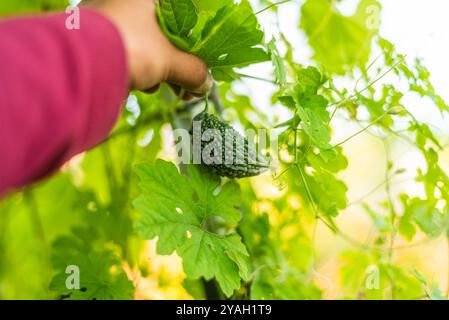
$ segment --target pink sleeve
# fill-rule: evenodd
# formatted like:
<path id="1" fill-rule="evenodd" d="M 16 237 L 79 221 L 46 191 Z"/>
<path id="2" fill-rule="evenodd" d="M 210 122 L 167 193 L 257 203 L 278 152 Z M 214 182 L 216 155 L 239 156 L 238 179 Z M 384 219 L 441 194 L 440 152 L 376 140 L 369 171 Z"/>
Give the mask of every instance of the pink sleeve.
<path id="1" fill-rule="evenodd" d="M 67 30 L 66 25 L 67 15 L 63 14 L 41 17 L 21 18 L 0 22 L 0 196 L 9 189 L 21 187 L 55 171 L 66 161 L 75 155 L 94 146 L 104 140 L 114 125 L 119 115 L 121 106 L 127 94 L 128 82 L 125 52 L 121 38 L 117 30 L 110 21 L 100 14 L 89 10 L 81 10 L 79 30 Z"/>

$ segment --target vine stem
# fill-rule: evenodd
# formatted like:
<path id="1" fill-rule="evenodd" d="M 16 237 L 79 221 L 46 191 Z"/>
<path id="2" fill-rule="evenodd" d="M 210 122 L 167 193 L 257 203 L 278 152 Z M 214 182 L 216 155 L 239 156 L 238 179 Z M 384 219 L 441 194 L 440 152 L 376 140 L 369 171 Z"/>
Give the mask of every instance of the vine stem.
<path id="1" fill-rule="evenodd" d="M 385 185 L 387 182 L 387 180 L 385 180 L 381 182 L 364 194 L 358 198 L 348 203 L 347 207 L 349 207 L 353 206 L 362 202 L 368 197 Z M 388 178 L 390 181 L 398 174 L 396 173 L 393 174 L 388 177 Z M 400 181 L 397 183 L 402 183 L 410 181 L 414 179 L 405 179 Z"/>
<path id="2" fill-rule="evenodd" d="M 397 216 L 392 197 L 391 186 L 389 178 L 388 180 L 389 175 L 391 159 L 388 143 L 389 142 L 385 139 L 383 139 L 386 158 L 386 165 L 385 176 L 386 182 L 385 186 L 387 194 L 388 201 L 390 212 L 391 228 L 392 226 L 391 237 L 390 242 L 388 250 L 388 262 L 390 266 L 393 266 L 394 252 L 394 245 L 396 238 L 397 233 L 396 224 L 396 218 Z M 393 275 L 389 275 L 389 277 L 391 288 L 391 299 L 395 300 L 396 293 L 395 295 L 396 288 Z"/>
<path id="3" fill-rule="evenodd" d="M 106 142 L 106 143 L 102 145 L 101 150 L 104 163 L 105 164 L 104 169 L 107 176 L 108 181 L 109 185 L 109 189 L 111 193 L 111 197 L 113 192 L 113 191 L 117 190 L 117 179 L 112 158 L 110 151 L 110 147 L 109 149 L 110 144 Z"/>
<path id="4" fill-rule="evenodd" d="M 379 117 L 374 120 L 368 124 L 368 125 L 350 136 L 342 141 L 333 146 L 331 149 L 342 145 L 355 137 L 360 134 L 364 132 L 374 125 L 376 124 L 389 114 L 388 111 L 387 111 Z"/>
<path id="5" fill-rule="evenodd" d="M 307 195 L 312 206 L 314 212 L 315 218 L 316 220 L 319 216 L 319 213 L 314 200 L 311 192 L 307 182 L 303 171 L 301 167 L 297 164 L 295 166 L 300 174 L 302 182 L 303 182 Z"/>
<path id="6" fill-rule="evenodd" d="M 23 194 L 26 202 L 29 208 L 29 212 L 32 223 L 34 227 L 34 231 L 39 243 L 41 254 L 44 259 L 44 263 L 46 266 L 45 273 L 47 277 L 51 278 L 50 257 L 50 252 L 48 247 L 44 229 L 38 206 L 32 189 L 26 188 Z M 49 289 L 46 288 L 45 290 L 49 295 Z"/>
<path id="7" fill-rule="evenodd" d="M 366 73 L 370 70 L 379 59 L 382 55 L 382 53 L 380 54 L 375 58 L 373 60 L 366 68 Z M 355 84 L 355 88 L 357 88 L 359 82 L 362 80 L 363 76 L 364 75 L 360 76 L 357 80 Z"/>
<path id="8" fill-rule="evenodd" d="M 302 182 L 303 182 L 307 195 L 311 204 L 312 209 L 314 213 L 315 219 L 318 219 L 322 221 L 330 230 L 343 236 L 335 225 L 326 220 L 322 217 L 320 216 L 319 211 L 309 187 L 308 183 L 305 177 L 305 175 L 301 167 L 296 162 L 295 166 L 300 174 Z M 356 242 L 358 241 L 353 240 Z"/>
<path id="9" fill-rule="evenodd" d="M 298 138 L 297 129 L 295 129 L 294 132 L 295 136 L 294 137 L 294 159 L 296 166 L 297 167 L 309 198 L 309 200 L 314 208 L 314 223 L 310 248 L 310 267 L 313 273 L 315 272 L 315 261 L 314 250 L 315 242 L 318 220 L 318 211 L 316 207 L 315 209 L 315 203 L 314 201 L 303 172 L 301 167 L 300 169 L 298 164 L 297 153 L 297 147 L 298 141 L 297 143 Z"/>
<path id="10" fill-rule="evenodd" d="M 260 77 L 250 75 L 239 73 L 236 74 L 239 76 L 245 78 L 261 81 L 266 82 L 272 84 L 276 84 L 276 82 L 274 80 L 262 78 Z"/>
<path id="11" fill-rule="evenodd" d="M 203 112 L 208 112 L 209 104 L 209 95 L 206 95 L 205 98 L 205 106 Z"/>
<path id="12" fill-rule="evenodd" d="M 335 105 L 335 107 L 329 120 L 328 125 L 329 125 L 337 111 L 338 108 L 344 103 L 352 99 L 358 97 L 356 96 L 362 93 L 371 87 L 383 78 L 398 66 L 404 60 L 400 59 L 401 60 L 397 62 L 386 71 L 378 77 L 371 82 L 365 87 L 362 90 L 358 91 L 357 88 L 354 89 L 355 93 L 350 96 L 335 103 L 328 106 L 332 106 Z"/>
<path id="13" fill-rule="evenodd" d="M 256 12 L 255 15 L 258 15 L 274 7 L 287 3 L 293 1 L 291 0 L 285 0 L 281 1 L 278 1 L 280 2 L 273 3 L 270 5 Z"/>

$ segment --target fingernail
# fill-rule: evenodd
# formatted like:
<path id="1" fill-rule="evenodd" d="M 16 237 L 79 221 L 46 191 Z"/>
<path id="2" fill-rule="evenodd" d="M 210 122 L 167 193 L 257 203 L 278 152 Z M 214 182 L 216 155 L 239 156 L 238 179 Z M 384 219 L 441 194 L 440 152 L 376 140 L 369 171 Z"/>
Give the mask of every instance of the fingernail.
<path id="1" fill-rule="evenodd" d="M 214 82 L 214 80 L 211 74 L 208 71 L 207 77 L 204 83 L 198 88 L 192 91 L 192 93 L 200 94 L 202 95 L 206 95 L 212 89 Z"/>

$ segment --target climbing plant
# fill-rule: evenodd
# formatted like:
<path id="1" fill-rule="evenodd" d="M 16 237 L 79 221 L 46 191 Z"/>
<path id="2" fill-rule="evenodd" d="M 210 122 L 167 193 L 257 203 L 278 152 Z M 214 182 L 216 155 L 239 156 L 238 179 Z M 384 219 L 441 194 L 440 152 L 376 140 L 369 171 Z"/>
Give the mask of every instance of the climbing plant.
<path id="1" fill-rule="evenodd" d="M 412 60 L 379 34 L 381 5 L 376 0 L 360 0 L 352 16 L 341 14 L 338 1 L 317 0 L 269 2 L 240 0 L 159 0 L 157 13 L 161 28 L 174 45 L 203 59 L 217 82 L 208 97 L 185 102 L 166 85 L 152 95 L 136 92 L 130 94 L 119 123 L 105 142 L 73 160 L 52 178 L 4 199 L 0 205 L 0 298 L 127 299 L 138 297 L 147 278 L 154 282 L 151 290 L 166 293 L 158 297 L 174 297 L 250 299 L 324 299 L 326 287 L 318 266 L 326 259 L 317 246 L 317 229 L 322 228 L 347 245 L 338 255 L 338 273 L 331 281 L 339 284 L 338 298 L 389 299 L 446 299 L 441 286 L 412 263 L 402 264 L 395 259 L 398 250 L 440 237 L 449 237 L 449 179 L 441 164 L 440 156 L 447 148 L 447 136 L 415 114 L 405 98 L 413 94 L 445 118 L 449 107 L 432 86 L 430 74 L 420 59 Z M 210 117 L 241 132 L 245 129 L 262 129 L 271 138 L 268 150 L 261 150 L 262 156 L 271 162 L 263 170 L 243 169 L 260 176 L 236 179 L 242 175 L 222 174 L 207 164 L 177 163 L 175 129 L 190 130 L 193 119 L 206 108 Z M 385 179 L 360 199 L 348 199 L 349 186 L 343 174 L 354 161 L 345 149 L 349 143 L 367 134 L 385 147 Z M 424 190 L 419 197 L 394 189 L 393 184 L 409 169 L 400 167 L 390 151 L 399 143 L 405 144 L 419 154 L 424 163 L 409 179 Z M 354 230 L 342 230 L 338 217 L 355 207 L 372 221 L 372 236 L 363 242 Z M 21 1 L 1 2 L 0 13 L 4 15 L 64 8 L 65 1 Z M 153 259 L 163 256 L 178 257 L 183 276 L 170 280 L 144 255 L 153 244 Z M 67 289 L 67 267 L 72 265 L 80 267 L 81 289 Z M 281 27 L 285 7 L 297 13 L 298 21 L 294 31 Z M 262 103 L 248 92 L 269 88 L 270 96 Z M 384 197 L 375 205 L 365 200 L 376 190 L 384 190 Z M 355 129 L 344 137 L 337 131 L 344 126 Z M 176 288 L 178 295 L 170 295 L 163 288 Z M 379 276 L 372 281 L 370 270 L 376 271 Z M 307 40 L 301 47 L 295 37 Z M 269 74 L 258 74 L 263 67 Z"/>

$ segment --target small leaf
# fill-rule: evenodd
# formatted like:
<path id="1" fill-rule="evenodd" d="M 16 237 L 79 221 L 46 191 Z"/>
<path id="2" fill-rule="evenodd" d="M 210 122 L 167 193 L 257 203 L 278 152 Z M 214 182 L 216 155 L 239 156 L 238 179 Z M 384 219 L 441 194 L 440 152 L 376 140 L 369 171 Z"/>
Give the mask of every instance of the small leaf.
<path id="1" fill-rule="evenodd" d="M 276 82 L 277 83 L 282 86 L 285 86 L 287 79 L 286 72 L 283 60 L 278 51 L 276 45 L 276 41 L 274 37 L 273 38 L 267 45 L 267 48 L 269 51 L 273 65 L 275 70 Z"/>
<path id="2" fill-rule="evenodd" d="M 187 37 L 192 30 L 195 26 L 198 20 L 195 6 L 192 0 L 161 0 L 161 12 L 164 19 L 166 25 L 168 29 L 171 33 L 180 37 Z"/>

